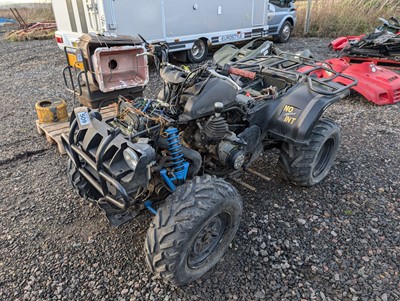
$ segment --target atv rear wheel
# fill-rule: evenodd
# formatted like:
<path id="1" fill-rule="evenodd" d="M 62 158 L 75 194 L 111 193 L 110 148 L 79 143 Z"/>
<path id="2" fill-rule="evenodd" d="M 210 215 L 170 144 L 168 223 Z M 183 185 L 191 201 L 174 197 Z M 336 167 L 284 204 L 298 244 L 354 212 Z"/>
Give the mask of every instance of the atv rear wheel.
<path id="1" fill-rule="evenodd" d="M 185 285 L 200 277 L 214 266 L 224 254 L 238 229 L 242 208 L 242 200 L 236 189 L 229 183 L 220 178 L 205 175 L 189 181 L 178 187 L 174 193 L 170 195 L 159 209 L 147 232 L 145 247 L 146 261 L 151 270 L 162 278 L 176 285 Z"/>
<path id="2" fill-rule="evenodd" d="M 100 197 L 100 195 L 96 189 L 80 174 L 75 165 L 72 161 L 73 160 L 69 159 L 67 165 L 68 178 L 73 187 L 78 194 L 80 196 L 86 200 L 93 201 L 97 201 Z"/>
<path id="3" fill-rule="evenodd" d="M 326 118 L 321 118 L 316 124 L 312 131 L 309 145 L 293 145 L 286 143 L 282 145 L 280 157 L 278 163 L 278 168 L 283 178 L 299 186 L 312 186 L 318 183 L 324 179 L 332 166 L 336 157 L 340 141 L 340 130 L 338 126 L 333 120 Z"/>

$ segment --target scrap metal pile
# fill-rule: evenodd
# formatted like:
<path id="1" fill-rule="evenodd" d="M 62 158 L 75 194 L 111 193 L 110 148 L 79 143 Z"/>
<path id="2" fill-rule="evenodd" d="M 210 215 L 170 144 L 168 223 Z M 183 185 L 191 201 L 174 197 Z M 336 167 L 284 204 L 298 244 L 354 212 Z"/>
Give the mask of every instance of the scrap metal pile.
<path id="1" fill-rule="evenodd" d="M 15 19 L 15 20 L 12 19 L 13 23 L 19 22 L 19 30 L 13 30 L 9 32 L 5 35 L 5 39 L 12 41 L 39 40 L 40 39 L 50 39 L 54 37 L 54 34 L 57 28 L 55 21 L 50 21 L 31 23 L 27 23 L 21 15 L 16 8 L 9 8 Z"/>
<path id="2" fill-rule="evenodd" d="M 398 60 L 400 55 L 400 26 L 398 33 L 384 32 L 372 33 L 364 37 L 359 41 L 353 45 L 351 44 L 343 49 L 343 53 L 350 56 L 373 57 L 384 58 L 389 59 Z"/>
<path id="3" fill-rule="evenodd" d="M 56 23 L 52 22 L 38 22 L 28 27 L 23 29 L 10 31 L 5 37 L 7 39 L 11 41 L 20 41 L 31 40 L 46 39 L 50 39 L 54 37 L 54 33 L 57 28 Z"/>
<path id="4" fill-rule="evenodd" d="M 329 45 L 335 51 L 341 51 L 348 55 L 353 55 L 371 57 L 382 57 L 394 59 L 400 55 L 400 22 L 397 18 L 393 17 L 388 20 L 380 18 L 378 19 L 383 23 L 371 33 L 358 36 L 352 36 L 340 37 L 332 41 Z"/>

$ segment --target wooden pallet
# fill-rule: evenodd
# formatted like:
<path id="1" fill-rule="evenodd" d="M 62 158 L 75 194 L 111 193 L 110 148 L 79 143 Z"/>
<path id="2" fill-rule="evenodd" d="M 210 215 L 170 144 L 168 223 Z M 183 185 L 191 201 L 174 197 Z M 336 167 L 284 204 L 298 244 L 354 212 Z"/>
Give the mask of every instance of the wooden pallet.
<path id="1" fill-rule="evenodd" d="M 61 134 L 68 134 L 69 130 L 69 121 L 60 122 L 44 123 L 40 123 L 39 120 L 36 120 L 36 124 L 37 130 L 40 135 L 45 135 L 47 141 L 51 144 L 57 145 L 58 150 L 61 154 L 65 154 L 65 150 L 63 145 L 61 141 Z M 115 116 L 116 112 L 116 105 L 110 105 L 110 106 L 102 108 L 100 112 L 104 119 L 109 117 Z"/>

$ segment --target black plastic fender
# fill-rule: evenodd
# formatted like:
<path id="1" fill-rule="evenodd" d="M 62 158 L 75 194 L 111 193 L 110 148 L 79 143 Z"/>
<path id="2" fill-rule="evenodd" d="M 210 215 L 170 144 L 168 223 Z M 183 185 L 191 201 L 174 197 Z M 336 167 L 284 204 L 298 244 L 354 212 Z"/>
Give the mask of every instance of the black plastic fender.
<path id="1" fill-rule="evenodd" d="M 263 132 L 267 132 L 271 136 L 280 140 L 293 143 L 308 144 L 312 129 L 327 107 L 349 94 L 348 89 L 336 95 L 324 95 L 314 92 L 309 88 L 307 83 L 300 83 L 291 89 L 284 95 L 273 100 L 268 101 L 264 104 L 254 109 L 247 117 L 250 125 L 259 125 Z"/>

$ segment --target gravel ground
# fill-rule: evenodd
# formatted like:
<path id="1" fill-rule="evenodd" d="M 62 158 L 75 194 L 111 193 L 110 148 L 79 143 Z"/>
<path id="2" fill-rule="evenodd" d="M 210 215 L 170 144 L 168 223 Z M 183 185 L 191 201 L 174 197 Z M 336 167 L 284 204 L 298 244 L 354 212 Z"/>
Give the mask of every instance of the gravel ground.
<path id="1" fill-rule="evenodd" d="M 265 160 L 258 162 L 256 169 L 272 179 L 267 182 L 246 174 L 242 179 L 258 189 L 256 193 L 238 187 L 244 198 L 244 215 L 234 243 L 221 262 L 201 279 L 183 288 L 176 288 L 155 279 L 146 267 L 142 250 L 145 233 L 151 218 L 150 214 L 141 215 L 136 221 L 117 229 L 110 228 L 101 212 L 82 201 L 69 186 L 65 172 L 66 156 L 61 156 L 36 132 L 34 104 L 37 100 L 55 96 L 70 99 L 63 87 L 61 72 L 64 65 L 64 57 L 53 41 L 38 41 L 11 43 L 0 41 L 0 198 L 0 300 L 373 300 L 377 301 L 400 300 L 400 192 L 399 188 L 400 110 L 400 105 L 377 107 L 358 96 L 353 96 L 330 108 L 326 114 L 338 121 L 342 131 L 342 143 L 335 165 L 327 178 L 319 185 L 306 189 L 293 186 L 276 177 L 277 152 L 266 153 Z M 317 58 L 322 59 L 332 55 L 326 48 L 328 40 L 294 38 L 282 48 L 295 51 L 309 47 Z M 153 69 L 147 95 L 154 95 L 160 84 Z"/>

